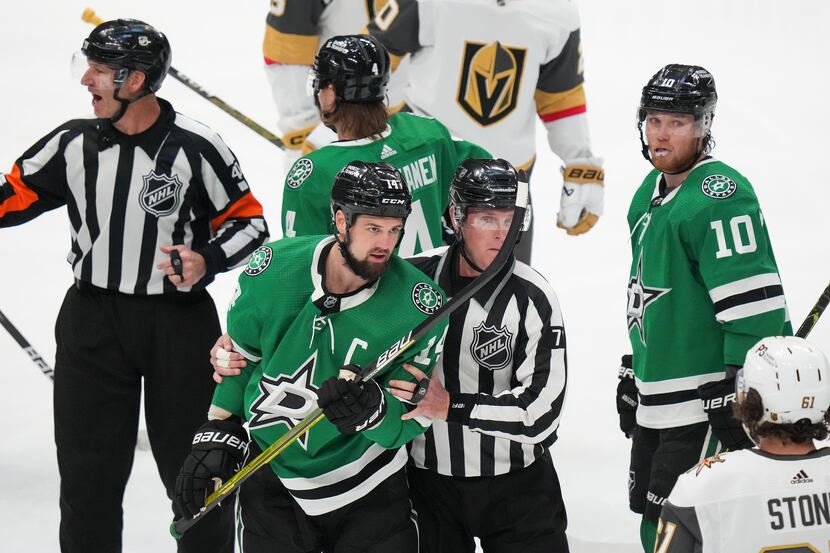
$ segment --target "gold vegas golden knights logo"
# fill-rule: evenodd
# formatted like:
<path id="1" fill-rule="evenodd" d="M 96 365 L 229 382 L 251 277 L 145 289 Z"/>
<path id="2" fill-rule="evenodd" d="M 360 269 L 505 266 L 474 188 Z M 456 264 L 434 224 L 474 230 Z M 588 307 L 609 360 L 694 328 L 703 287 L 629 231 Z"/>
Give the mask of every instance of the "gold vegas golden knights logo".
<path id="1" fill-rule="evenodd" d="M 508 115 L 515 109 L 519 92 L 526 52 L 526 49 L 507 46 L 498 42 L 488 43 L 465 42 L 462 66 L 457 97 L 458 104 L 477 122 L 483 126 L 494 124 Z"/>

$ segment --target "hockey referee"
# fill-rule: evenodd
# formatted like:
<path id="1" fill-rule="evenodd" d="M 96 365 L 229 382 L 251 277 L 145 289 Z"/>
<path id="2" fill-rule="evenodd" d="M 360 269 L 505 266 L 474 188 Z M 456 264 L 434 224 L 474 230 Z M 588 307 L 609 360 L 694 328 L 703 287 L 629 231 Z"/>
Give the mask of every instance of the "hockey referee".
<path id="1" fill-rule="evenodd" d="M 136 20 L 122 19 L 103 23 L 92 31 L 75 60 L 83 72 L 81 83 L 91 94 L 95 119 L 73 120 L 58 127 L 24 153 L 0 182 L 0 226 L 19 225 L 66 204 L 71 226 L 71 247 L 68 257 L 75 280 L 67 292 L 56 325 L 57 346 L 54 395 L 55 435 L 60 475 L 60 544 L 62 552 L 121 552 L 122 497 L 130 473 L 137 433 L 142 380 L 144 385 L 147 426 L 153 453 L 169 497 L 173 494 L 177 472 L 188 452 L 190 438 L 205 416 L 213 389 L 210 366 L 204 355 L 221 332 L 215 307 L 205 288 L 216 274 L 243 264 L 268 235 L 260 204 L 252 195 L 234 155 L 214 131 L 174 111 L 170 103 L 155 96 L 171 64 L 171 51 L 167 38 L 152 26 Z M 178 542 L 180 551 L 233 552 L 233 505 L 226 505 L 210 516 L 214 522 L 200 525 Z"/>
<path id="2" fill-rule="evenodd" d="M 425 394 L 416 408 L 402 418 L 427 417 L 433 420 L 431 427 L 411 442 L 410 493 L 417 512 L 422 551 L 429 553 L 475 553 L 474 537 L 480 539 L 483 552 L 568 553 L 566 534 L 567 518 L 559 483 L 548 448 L 556 440 L 567 380 L 564 326 L 556 295 L 545 279 L 528 265 L 516 260 L 509 263 L 463 307 L 451 315 L 441 358 L 430 381 L 415 366 L 404 366 L 419 382 L 419 390 Z M 518 182 L 516 170 L 504 159 L 467 159 L 459 166 L 450 188 L 450 213 L 457 240 L 455 245 L 427 252 L 409 260 L 440 285 L 449 297 L 457 294 L 493 262 L 504 242 L 512 217 Z M 391 393 L 404 400 L 412 400 L 416 386 L 408 381 L 393 380 Z"/>

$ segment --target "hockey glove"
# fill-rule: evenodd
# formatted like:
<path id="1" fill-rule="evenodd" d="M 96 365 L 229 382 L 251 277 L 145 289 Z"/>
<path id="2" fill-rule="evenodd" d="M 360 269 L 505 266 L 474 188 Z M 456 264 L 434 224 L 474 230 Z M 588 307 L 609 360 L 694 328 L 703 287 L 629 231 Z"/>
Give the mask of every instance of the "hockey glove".
<path id="1" fill-rule="evenodd" d="M 630 438 L 636 426 L 636 413 L 638 405 L 638 392 L 632 366 L 632 355 L 622 355 L 621 365 L 619 371 L 619 382 L 617 387 L 616 404 L 619 417 L 620 430 L 625 434 L 626 438 Z"/>
<path id="2" fill-rule="evenodd" d="M 318 393 L 318 404 L 326 417 L 343 435 L 352 435 L 375 426 L 383 419 L 387 408 L 384 394 L 379 385 L 373 380 L 356 382 L 351 378 L 344 378 L 346 371 L 357 373 L 351 366 L 341 369 L 341 378 L 332 377 L 323 382 Z"/>
<path id="3" fill-rule="evenodd" d="M 560 207 L 560 211 L 558 215 L 557 226 L 566 230 L 568 235 L 575 236 L 588 232 L 596 223 L 603 210 L 604 184 L 604 171 L 601 166 L 602 160 L 598 158 L 579 158 L 570 161 L 562 168 L 563 178 L 563 184 Z"/>
<path id="4" fill-rule="evenodd" d="M 244 458 L 248 442 L 248 435 L 237 416 L 226 420 L 212 420 L 207 422 L 198 429 L 193 438 L 191 452 L 185 460 L 176 481 L 174 502 L 177 511 L 184 516 L 195 516 L 205 504 L 207 496 L 238 471 Z"/>
<path id="5" fill-rule="evenodd" d="M 713 434 L 718 438 L 724 448 L 731 451 L 753 447 L 753 443 L 746 434 L 741 424 L 733 415 L 732 408 L 736 398 L 735 377 L 707 383 L 698 387 L 698 393 L 703 402 L 703 408 L 709 419 Z"/>

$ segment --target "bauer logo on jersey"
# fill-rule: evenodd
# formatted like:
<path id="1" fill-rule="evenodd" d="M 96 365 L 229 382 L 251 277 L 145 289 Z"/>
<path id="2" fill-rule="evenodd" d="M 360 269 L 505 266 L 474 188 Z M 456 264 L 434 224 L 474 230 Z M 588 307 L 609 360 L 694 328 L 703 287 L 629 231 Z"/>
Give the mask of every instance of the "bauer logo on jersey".
<path id="1" fill-rule="evenodd" d="M 313 168 L 313 162 L 307 158 L 301 158 L 295 162 L 286 177 L 286 183 L 289 188 L 294 189 L 298 188 L 311 175 Z"/>
<path id="2" fill-rule="evenodd" d="M 413 287 L 412 294 L 412 301 L 417 308 L 424 313 L 430 315 L 436 312 L 442 306 L 443 299 L 440 293 L 435 290 L 432 286 L 424 282 L 420 282 Z"/>
<path id="3" fill-rule="evenodd" d="M 170 176 L 163 174 L 157 174 L 154 169 L 148 174 L 143 176 L 143 186 L 140 195 L 140 206 L 146 212 L 156 217 L 159 217 L 171 214 L 178 208 L 180 192 L 182 184 L 177 175 Z"/>
<path id="4" fill-rule="evenodd" d="M 702 190 L 704 194 L 710 197 L 718 199 L 723 199 L 733 195 L 737 188 L 735 181 L 723 175 L 710 175 L 702 181 Z"/>
<path id="5" fill-rule="evenodd" d="M 458 92 L 457 101 L 467 114 L 482 126 L 494 124 L 508 115 L 516 108 L 526 54 L 526 49 L 507 46 L 495 41 L 489 44 L 465 41 Z"/>
<path id="6" fill-rule="evenodd" d="M 272 249 L 268 246 L 262 246 L 254 251 L 244 272 L 250 276 L 255 276 L 260 274 L 266 270 L 270 263 L 272 258 Z"/>
<path id="7" fill-rule="evenodd" d="M 474 329 L 474 337 L 470 347 L 471 354 L 478 364 L 490 370 L 499 370 L 508 366 L 512 360 L 512 335 L 505 326 L 498 328 L 494 326 L 488 326 L 483 322 Z"/>

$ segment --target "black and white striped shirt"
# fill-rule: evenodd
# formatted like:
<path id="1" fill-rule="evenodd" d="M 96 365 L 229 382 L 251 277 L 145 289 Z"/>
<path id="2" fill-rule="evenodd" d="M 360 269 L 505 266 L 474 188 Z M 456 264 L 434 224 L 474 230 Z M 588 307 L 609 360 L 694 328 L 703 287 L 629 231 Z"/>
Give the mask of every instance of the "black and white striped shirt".
<path id="1" fill-rule="evenodd" d="M 511 262 L 464 306 L 451 315 L 441 359 L 432 374 L 440 377 L 450 395 L 449 421 L 435 420 L 425 434 L 412 441 L 410 454 L 416 466 L 447 475 L 463 477 L 494 476 L 508 473 L 525 467 L 544 454 L 546 448 L 555 441 L 566 390 L 567 370 L 564 327 L 556 295 L 545 279 L 525 263 Z M 437 282 L 449 296 L 459 291 L 461 283 L 457 276 L 458 255 L 453 248 L 437 248 L 409 260 Z"/>
<path id="2" fill-rule="evenodd" d="M 261 206 L 251 193 L 234 155 L 213 130 L 174 111 L 170 103 L 158 98 L 162 114 L 149 129 L 136 135 L 126 135 L 115 130 L 108 120 L 90 119 L 68 121 L 40 140 L 17 160 L 11 172 L 0 177 L 0 227 L 22 224 L 51 209 L 66 205 L 71 225 L 71 247 L 67 258 L 77 280 L 110 290 L 137 295 L 171 293 L 177 290 L 155 266 L 165 258 L 159 246 L 184 244 L 204 257 L 208 275 L 195 286 L 203 289 L 215 274 L 240 265 L 269 237 Z"/>

